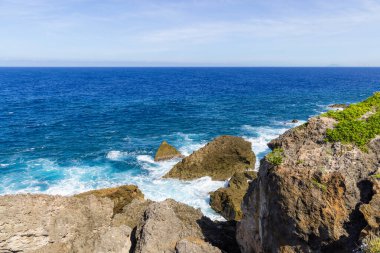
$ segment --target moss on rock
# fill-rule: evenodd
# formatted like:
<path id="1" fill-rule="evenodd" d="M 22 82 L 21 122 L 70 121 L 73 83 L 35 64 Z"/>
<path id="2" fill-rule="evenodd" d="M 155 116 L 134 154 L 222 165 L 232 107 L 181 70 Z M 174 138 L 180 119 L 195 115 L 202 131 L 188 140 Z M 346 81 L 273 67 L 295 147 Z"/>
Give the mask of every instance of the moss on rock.
<path id="1" fill-rule="evenodd" d="M 129 204 L 130 203 L 135 199 L 144 199 L 144 197 L 143 193 L 139 190 L 137 186 L 133 185 L 124 185 L 124 186 L 94 190 L 82 193 L 75 195 L 75 197 L 86 197 L 90 195 L 94 195 L 96 197 L 107 198 L 111 199 L 114 203 L 114 208 L 113 210 L 114 214 L 120 213 L 125 205 Z"/>

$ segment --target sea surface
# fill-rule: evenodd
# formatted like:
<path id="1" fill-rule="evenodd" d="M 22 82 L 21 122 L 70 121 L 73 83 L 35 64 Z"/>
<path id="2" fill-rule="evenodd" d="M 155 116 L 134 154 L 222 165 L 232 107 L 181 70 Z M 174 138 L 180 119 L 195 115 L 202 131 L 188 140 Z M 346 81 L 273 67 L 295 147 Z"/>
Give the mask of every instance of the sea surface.
<path id="1" fill-rule="evenodd" d="M 261 159 L 268 151 L 266 143 L 297 124 L 289 123 L 294 119 L 302 123 L 312 116 L 328 110 L 327 105 L 334 103 L 348 103 L 357 102 L 380 90 L 380 68 L 0 68 L 0 194 L 23 193 L 41 193 L 69 195 L 89 190 L 126 184 L 137 184 L 148 199 L 156 200 L 171 198 L 199 208 L 211 218 L 220 218 L 208 206 L 208 193 L 227 183 L 214 181 L 207 177 L 192 181 L 183 181 L 161 178 L 178 160 L 163 162 L 154 162 L 153 157 L 161 141 L 166 140 L 187 156 L 217 136 L 226 134 L 241 136 L 251 142 L 256 155 Z"/>

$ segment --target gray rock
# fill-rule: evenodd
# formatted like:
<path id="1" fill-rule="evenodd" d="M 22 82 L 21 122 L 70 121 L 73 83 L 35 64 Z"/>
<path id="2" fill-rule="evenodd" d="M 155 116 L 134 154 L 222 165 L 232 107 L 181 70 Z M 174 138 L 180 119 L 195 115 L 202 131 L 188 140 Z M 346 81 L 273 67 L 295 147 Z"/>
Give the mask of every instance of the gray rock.
<path id="1" fill-rule="evenodd" d="M 204 241 L 197 238 L 185 238 L 187 239 L 183 239 L 176 244 L 176 253 L 221 253 L 223 252 L 219 249 Z"/>

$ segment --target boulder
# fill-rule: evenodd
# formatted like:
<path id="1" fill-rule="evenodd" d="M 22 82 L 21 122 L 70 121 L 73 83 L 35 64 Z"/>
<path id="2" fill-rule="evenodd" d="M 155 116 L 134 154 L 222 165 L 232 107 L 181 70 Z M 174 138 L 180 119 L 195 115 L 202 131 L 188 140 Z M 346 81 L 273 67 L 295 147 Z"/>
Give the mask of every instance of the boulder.
<path id="1" fill-rule="evenodd" d="M 94 190 L 75 195 L 75 197 L 86 197 L 90 195 L 101 198 L 107 198 L 111 199 L 114 203 L 114 209 L 113 207 L 114 214 L 121 212 L 124 206 L 132 202 L 132 200 L 137 199 L 144 199 L 144 197 L 143 193 L 139 190 L 137 186 L 133 185 L 123 185 L 125 186 L 121 186 L 112 188 L 107 188 L 98 190 Z"/>
<path id="2" fill-rule="evenodd" d="M 242 204 L 243 217 L 237 226 L 237 239 L 242 253 L 259 252 L 353 252 L 360 243 L 360 233 L 367 226 L 367 222 L 359 210 L 368 213 L 368 219 L 373 216 L 372 210 L 380 210 L 377 204 L 370 208 L 365 206 L 372 198 L 372 185 L 367 183 L 368 179 L 380 166 L 380 138 L 371 139 L 366 152 L 354 145 L 326 141 L 326 130 L 334 127 L 336 123 L 334 119 L 323 117 L 311 118 L 307 123 L 286 132 L 278 138 L 272 141 L 267 145 L 273 150 L 278 150 L 277 154 L 282 156 L 278 163 L 272 164 L 273 159 L 264 158 L 261 162 L 259 169 L 258 178 L 251 183 L 245 196 Z"/>
<path id="3" fill-rule="evenodd" d="M 225 219 L 230 220 L 234 220 L 239 221 L 242 217 L 241 204 L 244 196 L 248 188 L 250 182 L 257 177 L 257 173 L 254 171 L 247 171 L 245 172 L 236 172 L 230 180 L 227 188 L 220 188 L 214 192 L 210 193 L 210 204 L 213 209 L 217 212 L 221 214 Z"/>
<path id="4" fill-rule="evenodd" d="M 298 123 L 299 121 L 295 119 L 294 119 L 290 122 L 293 123 Z"/>
<path id="5" fill-rule="evenodd" d="M 134 253 L 167 252 L 194 252 L 191 250 L 203 250 L 206 252 L 222 252 L 220 251 L 235 253 L 239 252 L 235 237 L 235 228 L 234 224 L 222 223 L 214 222 L 202 215 L 201 211 L 175 201 L 170 199 L 160 202 L 152 202 L 146 209 L 142 218 L 137 226 L 135 235 L 136 239 L 135 249 Z M 203 251 L 194 251 L 198 253 Z"/>
<path id="6" fill-rule="evenodd" d="M 175 158 L 182 158 L 183 156 L 177 149 L 169 144 L 165 141 L 163 141 L 157 151 L 155 155 L 154 161 L 160 161 L 167 160 Z"/>
<path id="7" fill-rule="evenodd" d="M 190 180 L 206 176 L 210 176 L 214 180 L 227 180 L 236 172 L 243 172 L 249 169 L 253 169 L 254 167 L 256 158 L 252 150 L 251 143 L 240 137 L 228 136 L 220 136 L 209 143 L 204 147 L 196 151 L 175 165 L 164 177 L 167 178 L 176 178 L 186 180 Z"/>

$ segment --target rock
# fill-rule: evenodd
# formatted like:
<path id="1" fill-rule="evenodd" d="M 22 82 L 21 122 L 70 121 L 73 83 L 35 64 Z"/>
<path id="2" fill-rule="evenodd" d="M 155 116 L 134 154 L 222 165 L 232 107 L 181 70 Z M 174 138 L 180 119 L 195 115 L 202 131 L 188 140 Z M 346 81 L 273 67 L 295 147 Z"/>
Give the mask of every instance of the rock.
<path id="1" fill-rule="evenodd" d="M 176 253 L 221 253 L 223 252 L 219 249 L 204 241 L 197 238 L 193 238 L 189 237 L 190 238 L 183 239 L 176 243 Z"/>
<path id="2" fill-rule="evenodd" d="M 193 153 L 174 166 L 164 177 L 167 178 L 175 178 L 189 180 L 206 176 L 210 176 L 214 180 L 226 180 L 232 176 L 236 172 L 243 172 L 254 167 L 256 158 L 252 150 L 251 143 L 246 141 L 242 137 L 226 136 L 220 136 L 209 143 L 204 147 Z"/>
<path id="3" fill-rule="evenodd" d="M 343 109 L 348 107 L 350 105 L 348 104 L 334 104 L 327 106 L 331 108 Z"/>
<path id="4" fill-rule="evenodd" d="M 221 214 L 225 219 L 230 220 L 234 220 L 239 221 L 242 217 L 241 204 L 244 196 L 248 188 L 249 182 L 257 177 L 257 173 L 253 171 L 248 171 L 246 172 L 236 172 L 232 177 L 229 182 L 229 186 L 226 188 L 220 188 L 214 192 L 210 193 L 210 204 L 213 209 L 217 212 Z"/>
<path id="5" fill-rule="evenodd" d="M 112 252 L 125 253 L 129 253 L 131 246 L 131 236 L 132 230 L 131 228 L 124 225 L 123 225 L 119 227 L 112 227 L 106 232 L 101 236 L 100 240 L 95 242 L 95 248 L 94 252 L 97 253 Z"/>
<path id="6" fill-rule="evenodd" d="M 286 132 L 278 138 L 272 141 L 268 145 L 272 150 L 276 148 L 282 150 L 282 163 L 274 165 L 264 158 L 261 162 L 257 179 L 251 183 L 244 198 L 242 207 L 243 217 L 237 226 L 237 237 L 242 253 L 255 252 L 351 252 L 360 244 L 359 237 L 367 222 L 358 209 L 367 209 L 368 217 L 373 217 L 373 210 L 379 210 L 378 203 L 371 209 L 364 204 L 371 200 L 371 184 L 366 183 L 368 179 L 380 166 L 380 138 L 373 139 L 369 144 L 366 152 L 351 144 L 331 143 L 326 141 L 326 130 L 334 127 L 336 121 L 330 118 L 318 117 L 310 119 L 307 123 Z"/>
<path id="7" fill-rule="evenodd" d="M 209 252 L 219 252 L 217 248 L 226 252 L 237 253 L 238 249 L 235 238 L 235 228 L 229 224 L 225 223 L 216 223 L 203 216 L 200 210 L 198 210 L 170 199 L 160 202 L 153 202 L 147 207 L 143 216 L 136 229 L 136 240 L 135 253 L 166 252 L 186 252 L 187 246 L 190 250 L 195 248 L 206 249 L 213 249 Z M 197 245 L 192 245 L 196 242 Z"/>
<path id="8" fill-rule="evenodd" d="M 125 251 L 114 251 L 117 252 L 128 252 L 128 228 L 124 227 L 120 228 L 116 228 L 110 227 L 111 218 L 113 213 L 113 204 L 111 200 L 103 198 L 102 199 L 91 196 L 81 198 L 41 195 L 9 195 L 0 197 L 0 222 L 1 226 L 0 237 L 0 252 L 84 252 L 97 252 L 98 249 L 109 248 L 118 249 L 122 248 Z M 107 237 L 116 232 L 120 235 L 113 237 L 113 246 L 109 244 Z"/>
<path id="9" fill-rule="evenodd" d="M 112 188 L 107 188 L 98 190 L 94 190 L 75 195 L 77 197 L 86 197 L 90 195 L 93 195 L 97 197 L 103 198 L 107 198 L 111 199 L 114 203 L 114 214 L 120 213 L 124 206 L 132 202 L 133 199 L 144 199 L 144 197 L 143 193 L 139 190 L 137 186 L 133 185 L 123 185 L 125 186 L 121 186 Z"/>
<path id="10" fill-rule="evenodd" d="M 290 122 L 293 123 L 298 123 L 299 121 L 295 119 L 294 119 Z"/>
<path id="11" fill-rule="evenodd" d="M 359 210 L 362 213 L 367 224 L 365 228 L 361 232 L 361 240 L 365 242 L 368 238 L 379 237 L 380 235 L 380 169 L 379 169 L 374 175 L 370 176 L 367 182 L 372 188 L 369 194 L 371 197 L 370 199 L 364 200 L 364 204 L 360 206 Z"/>
<path id="12" fill-rule="evenodd" d="M 163 141 L 157 151 L 155 156 L 154 161 L 160 161 L 167 160 L 175 158 L 181 158 L 183 157 L 181 153 L 175 148 L 169 144 L 165 141 Z"/>

